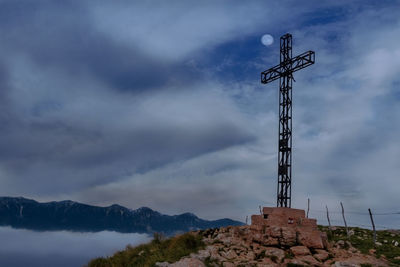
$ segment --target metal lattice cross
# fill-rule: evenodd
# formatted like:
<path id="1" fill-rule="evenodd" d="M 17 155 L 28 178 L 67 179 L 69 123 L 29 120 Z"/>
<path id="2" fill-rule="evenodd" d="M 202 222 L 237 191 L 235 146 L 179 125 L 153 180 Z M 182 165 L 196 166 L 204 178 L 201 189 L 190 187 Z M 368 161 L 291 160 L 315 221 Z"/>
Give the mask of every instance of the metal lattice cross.
<path id="1" fill-rule="evenodd" d="M 292 169 L 292 89 L 293 73 L 315 63 L 315 53 L 312 51 L 308 51 L 293 58 L 292 57 L 292 35 L 288 33 L 280 37 L 280 64 L 261 73 L 261 82 L 264 84 L 271 82 L 279 78 L 280 83 L 279 92 L 279 127 L 278 160 L 278 176 L 277 199 L 277 207 L 291 207 L 291 191 Z"/>

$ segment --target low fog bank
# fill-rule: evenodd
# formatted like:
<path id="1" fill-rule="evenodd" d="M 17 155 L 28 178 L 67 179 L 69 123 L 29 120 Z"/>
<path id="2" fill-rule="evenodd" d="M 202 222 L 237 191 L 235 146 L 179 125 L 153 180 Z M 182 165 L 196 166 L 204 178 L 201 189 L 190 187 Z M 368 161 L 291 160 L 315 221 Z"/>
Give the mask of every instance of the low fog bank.
<path id="1" fill-rule="evenodd" d="M 106 231 L 94 233 L 83 233 L 63 231 L 45 232 L 41 232 L 19 229 L 15 229 L 8 227 L 0 227 L 0 238 L 3 244 L 0 248 L 0 266 L 12 266 L 16 267 L 23 266 L 53 266 L 66 267 L 81 266 L 87 263 L 91 259 L 96 257 L 112 255 L 116 251 L 123 249 L 129 244 L 136 245 L 150 241 L 151 237 L 146 234 L 125 234 Z"/>

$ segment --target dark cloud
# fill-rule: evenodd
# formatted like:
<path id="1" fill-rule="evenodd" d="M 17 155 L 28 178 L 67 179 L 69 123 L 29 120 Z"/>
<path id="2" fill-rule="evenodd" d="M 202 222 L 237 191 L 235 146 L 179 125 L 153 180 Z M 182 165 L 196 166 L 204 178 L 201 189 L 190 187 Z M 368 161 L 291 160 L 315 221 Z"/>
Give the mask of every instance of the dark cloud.
<path id="1" fill-rule="evenodd" d="M 294 55 L 310 49 L 316 50 L 317 64 L 296 74 L 294 110 L 295 145 L 294 156 L 294 197 L 300 208 L 310 194 L 315 202 L 333 205 L 341 199 L 354 209 L 365 209 L 366 205 L 384 209 L 386 203 L 398 203 L 395 178 L 398 171 L 397 119 L 399 52 L 397 42 L 398 5 L 371 1 L 361 8 L 360 1 L 340 1 L 332 4 L 308 1 L 293 8 L 294 1 L 218 3 L 210 2 L 174 2 L 166 4 L 118 2 L 28 1 L 2 1 L 0 5 L 0 124 L 0 195 L 22 195 L 43 200 L 71 198 L 96 204 L 120 203 L 130 207 L 145 205 L 170 213 L 193 211 L 204 217 L 213 218 L 228 216 L 243 220 L 243 214 L 249 214 L 261 204 L 271 205 L 275 201 L 277 98 L 277 84 L 259 85 L 257 73 L 278 62 L 277 46 L 270 49 L 261 46 L 258 35 L 271 32 L 277 40 L 286 30 L 294 34 Z M 366 192 L 377 192 L 377 197 L 371 198 Z"/>
<path id="2" fill-rule="evenodd" d="M 116 180 L 134 172 L 143 172 L 163 165 L 168 162 L 186 159 L 202 154 L 249 141 L 252 137 L 235 125 L 221 122 L 221 125 L 210 125 L 207 129 L 195 127 L 191 129 L 157 126 L 123 132 L 110 133 L 95 129 L 83 129 L 61 123 L 47 123 L 41 124 L 35 123 L 14 125 L 3 130 L 1 136 L 1 151 L 2 166 L 8 175 L 12 182 L 23 187 L 26 182 L 30 181 L 35 183 L 29 185 L 29 192 L 45 192 L 51 189 L 52 193 L 68 190 L 74 190 L 97 183 Z"/>
<path id="3" fill-rule="evenodd" d="M 202 79 L 202 73 L 197 71 L 183 60 L 170 62 L 143 51 L 133 42 L 128 45 L 117 41 L 108 34 L 97 30 L 87 5 L 68 1 L 58 4 L 48 1 L 36 2 L 2 2 L 0 10 L 0 27 L 4 30 L 1 39 L 2 57 L 6 63 L 0 66 L 0 79 L 4 101 L 9 104 L 2 114 L 1 149 L 0 157 L 4 174 L 3 182 L 10 188 L 19 188 L 27 194 L 40 194 L 65 192 L 124 178 L 131 173 L 144 172 L 171 162 L 190 158 L 251 140 L 251 134 L 240 128 L 236 122 L 226 121 L 223 116 L 216 115 L 222 120 L 211 120 L 199 126 L 187 115 L 188 125 L 178 125 L 153 118 L 152 113 L 161 113 L 164 105 L 174 105 L 171 101 L 175 94 L 187 95 L 181 101 L 196 101 L 191 95 L 189 85 L 193 86 Z M 157 100 L 159 105 L 144 112 L 134 106 L 147 94 L 157 91 L 169 91 L 164 99 Z M 127 103 L 133 107 L 125 109 L 134 117 L 127 119 L 123 113 L 109 114 L 103 108 L 113 109 L 115 105 L 126 105 Z M 108 98 L 119 98 L 132 99 L 124 103 L 103 104 Z M 83 107 L 91 100 L 96 103 L 88 118 Z M 107 125 L 109 120 L 119 121 L 122 126 L 118 129 L 112 129 L 112 123 Z M 20 58 L 23 64 L 14 66 L 16 58 Z M 185 116 L 185 109 L 176 114 Z M 166 116 L 172 123 L 176 118 Z M 89 92 L 87 86 L 96 88 Z M 24 73 L 28 73 L 33 77 L 27 78 Z M 134 93 L 127 96 L 122 93 Z M 76 95 L 70 99 L 69 94 Z M 136 121 L 140 126 L 134 127 Z M 214 115 L 210 112 L 203 115 Z"/>
<path id="4" fill-rule="evenodd" d="M 135 39 L 128 45 L 115 40 L 105 33 L 99 32 L 96 28 L 86 5 L 69 2 L 64 3 L 60 5 L 49 2 L 41 3 L 37 2 L 24 6 L 7 4 L 1 9 L 0 16 L 4 16 L 0 26 L 4 31 L 1 40 L 4 47 L 16 53 L 21 53 L 31 59 L 38 68 L 49 69 L 54 69 L 65 72 L 73 78 L 88 75 L 107 84 L 111 89 L 126 92 L 141 92 L 155 89 L 159 90 L 169 85 L 180 85 L 196 82 L 202 75 L 185 62 L 168 63 L 148 53 L 144 53 L 137 45 Z"/>

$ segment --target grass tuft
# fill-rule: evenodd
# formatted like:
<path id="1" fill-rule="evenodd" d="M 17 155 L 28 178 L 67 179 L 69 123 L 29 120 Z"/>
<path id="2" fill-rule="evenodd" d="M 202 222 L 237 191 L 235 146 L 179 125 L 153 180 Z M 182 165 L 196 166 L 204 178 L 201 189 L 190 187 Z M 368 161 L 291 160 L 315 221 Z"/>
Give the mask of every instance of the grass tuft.
<path id="1" fill-rule="evenodd" d="M 376 249 L 375 253 L 378 258 L 383 255 L 393 264 L 400 267 L 400 260 L 394 259 L 400 255 L 400 247 L 393 245 L 397 242 L 400 243 L 400 236 L 399 231 L 395 231 L 385 230 L 377 231 L 377 242 L 381 243 L 374 248 L 373 239 L 373 233 L 371 230 L 355 227 L 348 228 L 353 232 L 353 235 L 348 238 L 344 227 L 334 227 L 335 230 L 329 231 L 328 227 L 324 226 L 318 226 L 320 230 L 326 232 L 328 236 L 329 241 L 337 242 L 337 241 L 341 240 L 350 242 L 352 246 L 359 250 L 360 252 L 365 254 L 369 254 L 370 249 Z M 369 267 L 366 264 L 365 267 Z"/>
<path id="2" fill-rule="evenodd" d="M 129 267 L 133 266 L 142 267 L 147 267 L 154 266 L 156 262 L 167 262 L 171 263 L 177 261 L 183 257 L 196 252 L 206 246 L 202 241 L 202 236 L 191 233 L 188 233 L 171 238 L 165 239 L 161 234 L 155 234 L 153 239 L 149 244 L 145 244 L 134 247 L 127 246 L 125 250 L 117 252 L 112 257 L 92 259 L 87 266 L 90 267 Z"/>

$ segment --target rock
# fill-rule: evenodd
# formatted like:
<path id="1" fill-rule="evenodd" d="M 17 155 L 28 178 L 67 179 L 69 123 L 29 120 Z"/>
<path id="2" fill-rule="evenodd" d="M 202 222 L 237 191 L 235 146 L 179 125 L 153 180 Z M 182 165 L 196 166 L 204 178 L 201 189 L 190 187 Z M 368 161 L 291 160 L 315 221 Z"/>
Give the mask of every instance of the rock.
<path id="1" fill-rule="evenodd" d="M 313 257 L 320 261 L 324 261 L 329 258 L 329 253 L 327 251 L 318 249 L 316 250 L 316 254 L 312 255 L 315 256 Z"/>
<path id="2" fill-rule="evenodd" d="M 359 253 L 359 250 L 354 247 L 350 247 L 349 250 L 350 252 L 355 253 Z"/>
<path id="3" fill-rule="evenodd" d="M 203 261 L 208 257 L 215 262 L 210 266 L 225 266 L 229 267 L 238 266 L 258 266 L 262 267 L 273 266 L 286 266 L 286 264 L 291 263 L 307 266 L 331 266 L 350 267 L 359 266 L 363 263 L 369 263 L 373 266 L 387 266 L 385 258 L 377 259 L 374 254 L 375 250 L 370 250 L 370 255 L 362 254 L 347 241 L 341 240 L 336 243 L 330 243 L 327 245 L 315 244 L 312 239 L 313 233 L 319 234 L 318 232 L 306 227 L 301 228 L 284 226 L 260 226 L 254 225 L 258 227 L 248 226 L 243 226 L 234 228 L 230 227 L 220 230 L 216 230 L 212 232 L 207 232 L 203 239 L 207 246 L 206 248 L 190 255 L 190 257 L 198 260 Z M 317 240 L 321 240 L 324 233 L 318 235 Z M 186 264 L 190 263 L 181 261 L 173 264 Z M 290 252 L 295 257 L 284 257 Z M 179 266 L 166 263 L 164 267 L 175 266 Z M 388 243 L 394 245 L 395 240 L 389 240 Z M 296 246 L 286 245 L 295 242 Z M 309 242 L 311 247 L 303 244 Z M 311 254 L 310 248 L 314 249 Z M 303 234 L 308 237 L 304 239 Z"/>
<path id="4" fill-rule="evenodd" d="M 399 244 L 399 242 L 395 241 L 394 244 L 394 246 L 398 246 Z"/>
<path id="5" fill-rule="evenodd" d="M 247 256 L 245 256 L 247 260 L 254 260 L 255 258 L 255 253 L 251 251 L 250 251 L 245 255 Z"/>
<path id="6" fill-rule="evenodd" d="M 396 256 L 398 257 L 394 257 L 395 260 L 400 260 L 400 256 Z"/>
<path id="7" fill-rule="evenodd" d="M 207 258 L 211 256 L 211 254 L 209 250 L 202 250 L 198 251 L 195 255 L 195 253 L 193 253 L 190 255 L 192 258 L 196 258 L 202 261 L 203 261 Z"/>
<path id="8" fill-rule="evenodd" d="M 235 267 L 235 265 L 231 262 L 223 262 L 222 266 L 223 264 L 223 267 Z"/>
<path id="9" fill-rule="evenodd" d="M 286 246 L 292 246 L 296 244 L 297 239 L 297 235 L 295 229 L 287 227 L 282 227 L 281 230 L 281 235 L 279 239 L 281 245 Z"/>
<path id="10" fill-rule="evenodd" d="M 293 246 L 295 247 L 291 247 L 290 250 L 295 256 L 308 255 L 310 255 L 311 254 L 309 249 L 307 247 L 303 246 Z"/>
<path id="11" fill-rule="evenodd" d="M 268 230 L 267 234 L 273 237 L 279 238 L 280 237 L 281 237 L 282 232 L 282 228 L 277 226 L 271 226 L 273 227 L 269 227 Z"/>
<path id="12" fill-rule="evenodd" d="M 159 267 L 168 267 L 171 265 L 167 262 L 156 262 L 155 265 Z"/>
<path id="13" fill-rule="evenodd" d="M 265 250 L 265 255 L 268 257 L 274 256 L 277 257 L 279 263 L 285 256 L 285 251 L 281 249 L 273 247 L 267 247 Z"/>
<path id="14" fill-rule="evenodd" d="M 324 247 L 324 245 L 321 235 L 322 234 L 318 231 L 299 231 L 298 234 L 298 240 L 301 244 L 310 248 L 321 249 L 325 248 Z"/>
<path id="15" fill-rule="evenodd" d="M 227 252 L 223 252 L 222 251 L 221 256 L 229 260 L 233 259 L 237 257 L 237 254 L 232 250 L 228 250 Z"/>
<path id="16" fill-rule="evenodd" d="M 335 267 L 360 267 L 360 265 L 350 263 L 344 262 L 336 262 L 330 266 Z"/>
<path id="17" fill-rule="evenodd" d="M 184 258 L 180 260 L 179 261 L 169 265 L 169 267 L 206 267 L 204 263 L 198 259 L 192 258 Z"/>
<path id="18" fill-rule="evenodd" d="M 321 236 L 322 243 L 324 248 L 326 248 L 330 247 L 330 242 L 329 244 L 327 233 L 325 232 L 321 232 L 320 236 Z"/>
<path id="19" fill-rule="evenodd" d="M 261 243 L 263 242 L 263 237 L 261 233 L 256 232 L 251 235 L 251 239 L 250 240 L 254 242 Z"/>
<path id="20" fill-rule="evenodd" d="M 279 244 L 279 240 L 278 238 L 274 238 L 270 236 L 268 236 L 264 238 L 261 243 L 263 244 L 261 245 L 268 246 L 278 246 Z"/>
<path id="21" fill-rule="evenodd" d="M 289 263 L 294 264 L 298 264 L 294 266 L 303 266 L 304 264 L 304 262 L 299 259 L 295 258 L 293 259 L 285 259 L 284 263 L 285 264 L 281 266 L 285 266 L 289 265 L 290 267 Z"/>
<path id="22" fill-rule="evenodd" d="M 267 263 L 257 263 L 258 264 L 255 266 L 259 267 L 275 267 L 276 265 L 277 264 Z"/>
<path id="23" fill-rule="evenodd" d="M 382 243 L 378 242 L 374 243 L 378 246 L 382 246 Z"/>
<path id="24" fill-rule="evenodd" d="M 216 238 L 223 243 L 223 244 L 228 246 L 232 244 L 233 243 L 232 241 L 232 237 L 231 237 L 226 234 L 224 234 L 220 233 Z"/>
<path id="25" fill-rule="evenodd" d="M 269 258 L 267 257 L 265 258 L 263 258 L 261 263 L 260 264 L 262 265 L 256 265 L 259 266 L 276 266 L 278 265 Z"/>
<path id="26" fill-rule="evenodd" d="M 247 250 L 244 248 L 246 247 L 235 245 L 234 245 L 229 248 L 235 251 L 235 252 Z M 236 241 L 236 243 L 238 243 L 241 241 Z"/>
<path id="27" fill-rule="evenodd" d="M 306 265 L 316 266 L 320 265 L 320 262 L 316 260 L 313 256 L 309 255 L 304 255 L 306 256 L 299 256 L 295 258 L 298 259 L 302 261 L 302 262 L 308 264 Z"/>
<path id="28" fill-rule="evenodd" d="M 343 240 L 339 240 L 336 242 L 336 246 L 342 248 L 345 246 L 345 242 Z"/>
<path id="29" fill-rule="evenodd" d="M 210 258 L 213 260 L 222 261 L 226 259 L 222 257 L 218 252 L 218 247 L 214 246 L 209 246 L 205 249 L 208 250 L 210 254 Z"/>
<path id="30" fill-rule="evenodd" d="M 352 247 L 351 243 L 348 241 L 340 240 L 338 241 L 337 241 L 335 245 L 337 248 L 346 249 L 346 250 Z"/>

